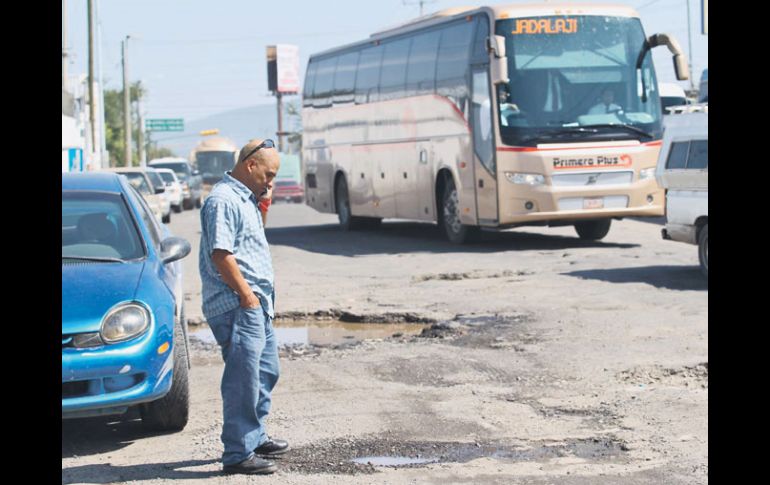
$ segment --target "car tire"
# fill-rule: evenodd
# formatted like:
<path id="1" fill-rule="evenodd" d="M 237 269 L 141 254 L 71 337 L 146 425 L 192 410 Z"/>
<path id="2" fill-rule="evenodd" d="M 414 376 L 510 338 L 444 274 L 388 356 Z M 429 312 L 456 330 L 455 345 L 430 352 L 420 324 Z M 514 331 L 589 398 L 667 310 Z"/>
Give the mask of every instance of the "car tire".
<path id="1" fill-rule="evenodd" d="M 188 210 L 192 209 L 194 204 L 193 203 L 192 199 L 185 199 L 182 204 L 183 210 Z"/>
<path id="2" fill-rule="evenodd" d="M 460 217 L 459 198 L 457 190 L 453 181 L 451 178 L 447 178 L 441 199 L 442 201 L 439 226 L 442 227 L 447 238 L 451 242 L 455 244 L 463 244 L 473 241 L 479 232 L 479 227 L 461 224 Z"/>
<path id="3" fill-rule="evenodd" d="M 176 205 L 172 206 L 172 209 L 174 213 L 180 213 L 182 212 L 182 208 L 181 203 L 180 205 Z"/>
<path id="4" fill-rule="evenodd" d="M 708 279 L 708 224 L 705 224 L 699 233 L 698 238 L 698 248 L 700 268 L 704 276 Z"/>
<path id="5" fill-rule="evenodd" d="M 600 240 L 606 236 L 611 226 L 611 219 L 602 219 L 598 220 L 595 220 L 579 222 L 574 225 L 576 232 L 581 240 Z"/>
<path id="6" fill-rule="evenodd" d="M 169 211 L 169 214 L 165 216 L 162 217 L 162 222 L 165 223 L 170 223 L 171 219 L 171 214 Z"/>
<path id="7" fill-rule="evenodd" d="M 200 196 L 196 199 L 195 203 L 195 207 L 199 209 L 202 207 L 202 196 Z"/>
<path id="8" fill-rule="evenodd" d="M 174 329 L 174 345 L 173 349 L 174 355 L 172 386 L 168 393 L 161 399 L 140 405 L 140 411 L 143 427 L 153 431 L 181 431 L 186 426 L 189 416 L 189 379 L 188 367 L 189 363 L 185 337 L 181 324 L 175 324 Z"/>

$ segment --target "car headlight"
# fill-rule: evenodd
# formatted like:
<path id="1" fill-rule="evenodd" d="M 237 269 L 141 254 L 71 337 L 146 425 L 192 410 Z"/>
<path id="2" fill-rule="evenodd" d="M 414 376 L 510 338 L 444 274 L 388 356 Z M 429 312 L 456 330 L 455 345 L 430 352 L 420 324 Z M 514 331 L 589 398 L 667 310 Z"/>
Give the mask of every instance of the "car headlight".
<path id="1" fill-rule="evenodd" d="M 505 172 L 505 176 L 510 182 L 515 184 L 536 185 L 541 185 L 545 184 L 545 179 L 543 175 L 539 174 L 523 173 L 519 173 Z"/>
<path id="2" fill-rule="evenodd" d="M 655 178 L 655 172 L 656 168 L 654 167 L 650 167 L 652 168 L 648 168 L 640 170 L 640 180 L 644 180 L 648 179 Z"/>
<path id="3" fill-rule="evenodd" d="M 151 316 L 149 310 L 145 307 L 137 303 L 123 303 L 112 308 L 103 319 L 100 332 L 102 339 L 107 343 L 116 343 L 134 338 L 142 334 L 149 328 Z"/>

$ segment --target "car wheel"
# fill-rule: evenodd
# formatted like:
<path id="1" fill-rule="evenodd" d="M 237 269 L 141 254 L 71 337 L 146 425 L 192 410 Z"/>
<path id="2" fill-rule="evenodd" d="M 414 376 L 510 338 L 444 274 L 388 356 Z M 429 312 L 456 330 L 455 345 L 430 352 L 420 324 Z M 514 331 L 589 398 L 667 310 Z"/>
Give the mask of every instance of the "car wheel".
<path id="1" fill-rule="evenodd" d="M 165 223 L 170 223 L 171 218 L 171 214 L 169 211 L 169 214 L 165 216 L 162 217 L 162 222 Z"/>
<path id="2" fill-rule="evenodd" d="M 197 208 L 201 208 L 202 206 L 202 196 L 200 196 L 196 199 L 195 203 L 195 207 Z"/>
<path id="3" fill-rule="evenodd" d="M 180 431 L 187 425 L 189 414 L 189 392 L 188 369 L 188 358 L 183 329 L 180 324 L 175 324 L 174 329 L 174 356 L 172 385 L 170 391 L 161 399 L 140 405 L 140 412 L 143 426 L 154 431 Z"/>
<path id="4" fill-rule="evenodd" d="M 461 222 L 460 218 L 459 197 L 453 180 L 448 178 L 442 196 L 442 207 L 440 227 L 443 227 L 446 236 L 449 241 L 455 244 L 463 244 L 472 240 L 478 234 L 478 227 L 465 225 Z"/>
<path id="5" fill-rule="evenodd" d="M 194 204 L 193 203 L 192 199 L 185 199 L 183 202 L 182 206 L 184 210 L 188 210 L 192 209 Z"/>
<path id="6" fill-rule="evenodd" d="M 181 213 L 182 211 L 182 206 L 180 205 L 176 205 L 172 206 L 172 208 L 175 213 Z"/>
<path id="7" fill-rule="evenodd" d="M 603 219 L 599 220 L 587 221 L 576 223 L 574 226 L 579 238 L 583 240 L 600 240 L 606 236 L 611 226 L 611 219 Z"/>
<path id="8" fill-rule="evenodd" d="M 708 224 L 705 224 L 701 230 L 698 237 L 698 244 L 699 258 L 700 268 L 705 277 L 708 278 Z"/>

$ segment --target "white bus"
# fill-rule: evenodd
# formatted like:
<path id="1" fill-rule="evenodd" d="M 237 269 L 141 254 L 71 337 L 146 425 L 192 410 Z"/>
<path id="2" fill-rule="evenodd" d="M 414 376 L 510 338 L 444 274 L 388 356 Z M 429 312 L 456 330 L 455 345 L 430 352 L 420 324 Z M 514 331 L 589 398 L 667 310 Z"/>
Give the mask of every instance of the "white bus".
<path id="1" fill-rule="evenodd" d="M 606 236 L 613 218 L 663 215 L 665 200 L 653 174 L 661 144 L 661 105 L 650 49 L 666 44 L 672 52 L 678 79 L 688 79 L 686 61 L 675 39 L 662 33 L 646 38 L 637 12 L 625 6 L 589 5 L 518 5 L 449 9 L 373 35 L 369 39 L 313 55 L 309 60 L 303 94 L 303 154 L 307 204 L 322 212 L 337 213 L 342 227 L 349 229 L 391 218 L 437 221 L 451 242 L 462 243 L 480 228 L 499 229 L 528 225 L 574 225 L 580 238 L 596 240 Z"/>
<path id="2" fill-rule="evenodd" d="M 226 171 L 232 170 L 235 164 L 239 150 L 231 139 L 221 137 L 211 137 L 202 139 L 190 153 L 189 159 L 193 162 L 195 168 L 199 171 L 202 178 L 202 199 L 206 198 L 214 185 L 222 179 Z"/>

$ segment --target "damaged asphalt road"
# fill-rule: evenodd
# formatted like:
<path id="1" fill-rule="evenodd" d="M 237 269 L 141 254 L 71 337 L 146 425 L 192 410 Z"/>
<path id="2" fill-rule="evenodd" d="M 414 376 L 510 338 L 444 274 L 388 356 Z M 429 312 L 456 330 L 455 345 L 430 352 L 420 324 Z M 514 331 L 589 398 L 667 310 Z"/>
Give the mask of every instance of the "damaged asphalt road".
<path id="1" fill-rule="evenodd" d="M 690 246 L 660 240 L 659 225 L 633 220 L 615 222 L 605 241 L 589 244 L 576 240 L 572 228 L 531 229 L 485 235 L 481 243 L 459 248 L 444 242 L 431 225 L 385 221 L 381 229 L 342 234 L 332 218 L 300 205 L 275 204 L 268 231 L 276 274 L 278 321 L 310 320 L 419 326 L 413 333 L 395 331 L 381 337 L 319 345 L 291 344 L 282 348 L 281 373 L 268 423 L 270 435 L 290 441 L 293 450 L 278 463 L 278 472 L 267 481 L 290 484 L 524 483 L 529 484 L 700 484 L 708 482 L 708 290 L 697 269 L 697 256 Z M 221 359 L 217 346 L 193 340 L 190 423 L 181 433 L 146 435 L 135 415 L 62 423 L 62 483 L 120 483 L 161 484 L 184 479 L 186 483 L 252 483 L 262 478 L 221 475 Z M 197 258 L 184 259 L 186 303 L 191 323 L 202 323 Z M 191 241 L 197 254 L 197 212 L 176 215 L 171 229 Z M 205 325 L 191 326 L 191 331 L 209 332 Z"/>

